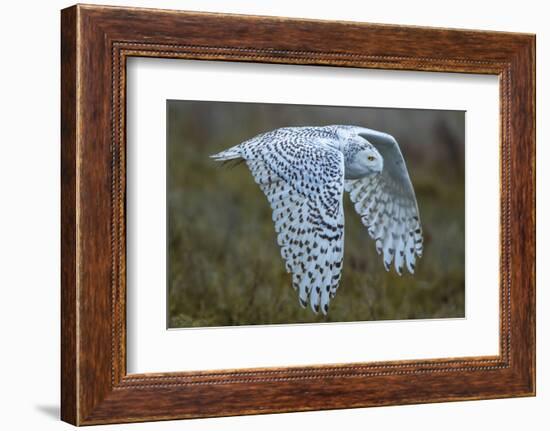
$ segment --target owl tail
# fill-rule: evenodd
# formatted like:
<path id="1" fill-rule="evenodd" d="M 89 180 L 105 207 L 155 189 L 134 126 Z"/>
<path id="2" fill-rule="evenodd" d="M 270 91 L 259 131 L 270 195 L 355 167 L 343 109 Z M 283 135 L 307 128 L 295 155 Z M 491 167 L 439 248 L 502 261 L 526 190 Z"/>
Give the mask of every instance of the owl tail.
<path id="1" fill-rule="evenodd" d="M 242 156 L 238 148 L 240 146 L 237 146 L 233 147 L 223 151 L 216 154 L 210 155 L 210 158 L 214 159 L 216 161 L 227 161 L 236 159 L 240 159 Z"/>

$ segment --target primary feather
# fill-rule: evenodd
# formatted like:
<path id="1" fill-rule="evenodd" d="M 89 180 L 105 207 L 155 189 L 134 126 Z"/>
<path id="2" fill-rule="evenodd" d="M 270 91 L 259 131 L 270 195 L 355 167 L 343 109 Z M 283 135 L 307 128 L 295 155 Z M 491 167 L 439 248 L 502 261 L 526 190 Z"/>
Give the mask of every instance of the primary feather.
<path id="1" fill-rule="evenodd" d="M 422 255 L 422 233 L 416 200 L 403 157 L 396 141 L 391 135 L 356 126 L 327 126 L 323 127 L 293 127 L 277 129 L 257 136 L 234 147 L 211 156 L 214 160 L 221 161 L 240 159 L 245 161 L 257 183 L 270 203 L 278 242 L 287 271 L 292 274 L 292 286 L 297 290 L 300 304 L 304 307 L 309 304 L 313 311 L 327 314 L 330 301 L 335 295 L 340 281 L 343 262 L 344 234 L 343 190 L 348 191 L 356 211 L 375 242 L 378 253 L 382 254 L 384 266 L 388 271 L 393 261 L 395 270 L 400 274 L 404 265 L 413 274 L 416 258 Z"/>

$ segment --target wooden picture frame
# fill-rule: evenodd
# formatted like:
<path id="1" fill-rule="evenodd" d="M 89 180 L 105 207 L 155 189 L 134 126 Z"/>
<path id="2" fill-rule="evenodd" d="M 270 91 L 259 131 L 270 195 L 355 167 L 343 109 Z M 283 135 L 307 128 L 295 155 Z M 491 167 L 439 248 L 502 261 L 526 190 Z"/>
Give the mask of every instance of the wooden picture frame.
<path id="1" fill-rule="evenodd" d="M 62 10 L 61 30 L 62 230 L 61 420 L 78 425 L 360 407 L 525 396 L 535 395 L 535 35 L 386 25 L 127 8 L 78 5 Z M 126 59 L 133 56 L 312 65 L 401 70 L 454 72 L 498 75 L 500 84 L 501 215 L 500 224 L 500 355 L 494 356 L 237 370 L 143 374 L 126 374 L 126 286 L 125 235 L 126 147 L 125 124 Z"/>

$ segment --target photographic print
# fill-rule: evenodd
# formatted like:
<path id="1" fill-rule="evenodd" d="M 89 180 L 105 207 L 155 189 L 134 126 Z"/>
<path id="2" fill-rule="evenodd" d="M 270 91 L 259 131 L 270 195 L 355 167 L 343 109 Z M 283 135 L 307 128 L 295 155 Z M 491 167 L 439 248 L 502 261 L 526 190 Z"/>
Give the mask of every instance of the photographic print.
<path id="1" fill-rule="evenodd" d="M 182 11 L 76 5 L 61 12 L 61 362 L 60 418 L 74 425 L 90 425 L 534 396 L 536 383 L 535 35 L 517 33 Z"/>
<path id="2" fill-rule="evenodd" d="M 167 248 L 168 328 L 446 318 L 457 318 L 465 316 L 465 164 L 465 115 L 464 111 L 171 100 L 167 101 Z"/>

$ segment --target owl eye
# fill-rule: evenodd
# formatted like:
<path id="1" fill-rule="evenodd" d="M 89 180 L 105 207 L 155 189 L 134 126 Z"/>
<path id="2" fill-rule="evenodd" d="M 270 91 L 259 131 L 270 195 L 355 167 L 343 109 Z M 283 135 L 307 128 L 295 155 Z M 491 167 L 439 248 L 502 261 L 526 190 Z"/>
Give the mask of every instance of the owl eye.
<path id="1" fill-rule="evenodd" d="M 373 156 L 368 156 L 368 160 L 370 161 L 374 161 L 375 159 L 375 157 Z"/>

